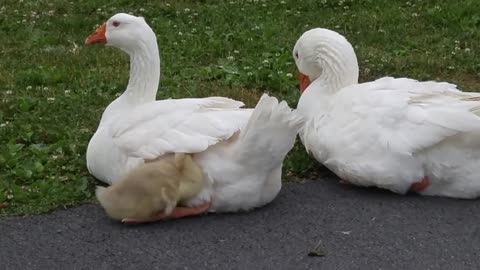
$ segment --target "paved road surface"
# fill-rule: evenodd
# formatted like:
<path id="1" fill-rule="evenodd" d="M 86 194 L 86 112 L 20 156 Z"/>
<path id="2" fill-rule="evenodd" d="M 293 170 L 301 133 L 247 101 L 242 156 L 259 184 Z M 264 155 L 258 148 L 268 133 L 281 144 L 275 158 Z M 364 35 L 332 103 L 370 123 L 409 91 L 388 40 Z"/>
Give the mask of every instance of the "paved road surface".
<path id="1" fill-rule="evenodd" d="M 46 215 L 6 218 L 0 219 L 0 269 L 249 269 L 480 269 L 480 202 L 415 196 L 399 196 L 374 189 L 364 189 L 341 185 L 329 176 L 316 181 L 308 181 L 303 184 L 287 184 L 274 202 L 268 206 L 249 213 L 203 216 L 168 222 L 145 225 L 123 225 L 110 221 L 98 205 L 87 205 Z M 320 242 L 324 243 L 322 249 L 328 253 L 323 257 L 310 257 L 306 255 Z"/>

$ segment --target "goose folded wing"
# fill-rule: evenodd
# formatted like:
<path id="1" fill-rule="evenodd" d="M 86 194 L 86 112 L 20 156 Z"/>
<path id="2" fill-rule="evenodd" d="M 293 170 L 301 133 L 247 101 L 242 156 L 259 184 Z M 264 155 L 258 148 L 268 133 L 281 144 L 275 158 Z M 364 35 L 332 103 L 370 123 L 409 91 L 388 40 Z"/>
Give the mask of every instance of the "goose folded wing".
<path id="1" fill-rule="evenodd" d="M 192 153 L 202 152 L 210 146 L 228 139 L 245 125 L 252 110 L 236 109 L 244 104 L 224 98 L 206 98 L 204 99 L 163 100 L 142 106 L 133 111 L 124 119 L 111 126 L 111 132 L 114 142 L 130 156 L 146 159 L 155 159 L 167 153 L 181 152 Z"/>

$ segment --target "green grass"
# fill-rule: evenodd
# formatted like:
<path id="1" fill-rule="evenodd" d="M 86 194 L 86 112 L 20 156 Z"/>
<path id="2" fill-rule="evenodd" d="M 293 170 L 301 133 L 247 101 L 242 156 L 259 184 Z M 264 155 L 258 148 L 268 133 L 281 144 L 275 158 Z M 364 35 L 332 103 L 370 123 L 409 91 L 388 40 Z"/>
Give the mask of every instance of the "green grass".
<path id="1" fill-rule="evenodd" d="M 253 106 L 264 90 L 285 100 L 294 108 L 298 99 L 295 67 L 291 57 L 291 49 L 302 32 L 313 27 L 327 27 L 346 35 L 356 48 L 361 68 L 361 80 L 370 80 L 384 75 L 405 76 L 421 79 L 434 79 L 455 82 L 464 90 L 480 89 L 480 18 L 477 0 L 458 1 L 454 0 L 437 1 L 347 0 L 223 1 L 191 0 L 151 1 L 147 4 L 134 3 L 142 1 L 111 0 L 107 1 L 91 0 L 69 2 L 61 0 L 3 0 L 0 6 L 0 204 L 6 207 L 0 210 L 0 215 L 25 214 L 42 212 L 91 200 L 95 181 L 88 173 L 85 164 L 85 152 L 88 141 L 95 130 L 102 112 L 106 105 L 125 89 L 128 77 L 128 59 L 122 52 L 111 48 L 83 47 L 84 40 L 96 27 L 116 12 L 128 12 L 144 16 L 158 35 L 162 60 L 162 79 L 158 98 L 220 95 L 234 97 Z M 304 152 L 298 143 L 287 159 L 285 168 L 287 180 L 304 177 L 319 167 Z"/>

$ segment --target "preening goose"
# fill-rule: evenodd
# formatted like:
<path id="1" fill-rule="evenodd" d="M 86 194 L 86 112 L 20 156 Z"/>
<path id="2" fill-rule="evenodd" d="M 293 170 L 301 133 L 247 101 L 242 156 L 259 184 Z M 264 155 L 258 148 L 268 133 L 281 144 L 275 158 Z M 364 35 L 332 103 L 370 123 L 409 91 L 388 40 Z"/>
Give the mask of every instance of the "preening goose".
<path id="1" fill-rule="evenodd" d="M 412 79 L 387 77 L 365 83 L 358 83 L 359 69 L 353 46 L 341 35 L 328 29 L 317 28 L 305 32 L 296 43 L 293 50 L 293 56 L 300 74 L 300 84 L 302 93 L 296 110 L 308 120 L 300 133 L 300 137 L 307 151 L 346 182 L 358 185 L 384 188 L 400 194 L 413 190 L 423 195 L 435 195 L 460 198 L 477 198 L 480 194 L 480 94 L 459 91 L 454 84 L 432 81 L 422 82 Z"/>

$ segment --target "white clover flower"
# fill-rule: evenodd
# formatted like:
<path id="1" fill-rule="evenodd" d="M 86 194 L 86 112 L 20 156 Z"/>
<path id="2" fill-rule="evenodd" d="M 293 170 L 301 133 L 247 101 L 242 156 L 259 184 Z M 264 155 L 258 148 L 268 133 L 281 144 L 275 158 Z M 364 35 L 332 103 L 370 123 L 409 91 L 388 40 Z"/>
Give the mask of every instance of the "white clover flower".
<path id="1" fill-rule="evenodd" d="M 49 90 L 49 88 L 47 87 L 43 87 L 44 92 L 45 91 Z"/>
<path id="2" fill-rule="evenodd" d="M 248 72 L 247 75 L 249 76 L 253 76 L 253 73 L 252 72 Z"/>
<path id="3" fill-rule="evenodd" d="M 270 60 L 267 59 L 263 60 L 264 65 L 265 64 L 268 64 L 270 62 L 268 61 Z"/>
<path id="4" fill-rule="evenodd" d="M 184 11 L 186 13 L 190 12 L 190 9 L 189 8 L 185 8 Z"/>
<path id="5" fill-rule="evenodd" d="M 144 8 L 140 8 L 139 10 L 140 12 L 144 12 L 146 10 Z"/>
<path id="6" fill-rule="evenodd" d="M 0 126 L 0 128 L 2 128 L 6 126 L 6 124 L 5 123 L 1 123 Z"/>
<path id="7" fill-rule="evenodd" d="M 182 32 L 178 32 L 178 36 L 179 34 L 180 36 L 184 34 Z"/>
<path id="8" fill-rule="evenodd" d="M 471 51 L 471 49 L 469 48 L 465 48 L 464 51 L 466 53 L 470 53 Z"/>
<path id="9" fill-rule="evenodd" d="M 281 2 L 280 0 L 280 4 L 286 4 L 286 2 L 282 0 Z"/>
<path id="10" fill-rule="evenodd" d="M 8 95 L 12 94 L 12 91 L 11 90 L 7 90 L 6 93 Z"/>
<path id="11" fill-rule="evenodd" d="M 239 54 L 239 51 L 237 50 L 232 51 L 236 54 Z"/>
<path id="12" fill-rule="evenodd" d="M 65 95 L 68 95 L 72 92 L 68 89 L 64 91 Z"/>
<path id="13" fill-rule="evenodd" d="M 231 61 L 235 59 L 234 58 L 233 56 L 228 56 L 227 59 Z"/>
<path id="14" fill-rule="evenodd" d="M 51 102 L 55 101 L 55 98 L 53 97 L 49 97 L 48 96 L 47 101 Z"/>
<path id="15" fill-rule="evenodd" d="M 286 76 L 290 78 L 292 78 L 293 77 L 292 73 L 286 73 Z"/>

